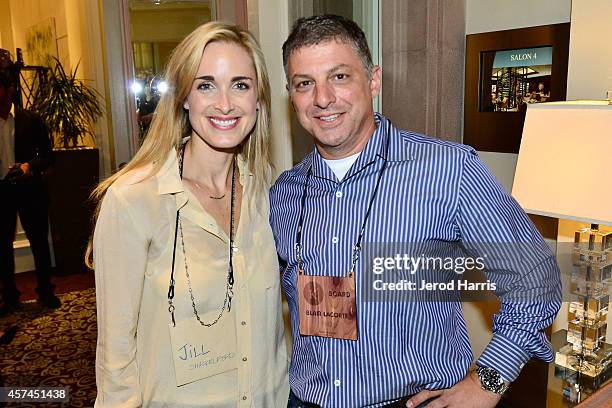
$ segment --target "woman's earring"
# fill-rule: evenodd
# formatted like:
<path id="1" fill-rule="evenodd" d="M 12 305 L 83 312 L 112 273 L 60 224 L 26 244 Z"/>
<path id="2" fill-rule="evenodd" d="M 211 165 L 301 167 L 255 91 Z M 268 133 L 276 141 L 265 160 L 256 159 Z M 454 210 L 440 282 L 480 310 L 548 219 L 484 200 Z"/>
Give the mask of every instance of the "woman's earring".
<path id="1" fill-rule="evenodd" d="M 184 102 L 183 106 L 185 110 L 189 110 L 189 107 L 188 102 Z"/>

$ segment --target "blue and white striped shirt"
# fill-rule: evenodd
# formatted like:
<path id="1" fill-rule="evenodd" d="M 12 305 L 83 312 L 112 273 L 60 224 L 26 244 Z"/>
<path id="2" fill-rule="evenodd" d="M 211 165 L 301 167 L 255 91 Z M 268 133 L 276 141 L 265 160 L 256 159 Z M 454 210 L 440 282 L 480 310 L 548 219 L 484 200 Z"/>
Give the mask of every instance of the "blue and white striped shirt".
<path id="1" fill-rule="evenodd" d="M 362 300 L 363 275 L 367 272 L 362 257 L 356 268 L 358 341 L 353 341 L 300 335 L 299 324 L 296 261 L 294 247 L 303 191 L 308 169 L 313 167 L 307 190 L 302 238 L 304 271 L 312 275 L 345 276 L 350 267 L 352 251 L 381 167 L 386 157 L 387 165 L 365 230 L 364 243 L 430 242 L 533 243 L 534 250 L 520 258 L 523 268 L 496 267 L 504 273 L 486 275 L 498 284 L 496 293 L 502 295 L 501 311 L 494 317 L 493 338 L 476 363 L 496 369 L 506 381 L 513 381 L 530 357 L 551 361 L 553 357 L 552 349 L 543 331 L 551 324 L 560 306 L 560 276 L 554 256 L 521 208 L 504 190 L 486 168 L 471 147 L 396 129 L 385 117 L 376 114 L 377 129 L 355 163 L 340 183 L 315 148 L 301 163 L 280 176 L 271 191 L 271 222 L 283 273 L 282 279 L 291 314 L 293 345 L 289 384 L 299 399 L 327 407 L 352 407 L 379 406 L 426 389 L 449 388 L 466 376 L 473 358 L 460 302 L 376 302 Z M 518 301 L 507 300 L 521 291 L 537 294 Z"/>

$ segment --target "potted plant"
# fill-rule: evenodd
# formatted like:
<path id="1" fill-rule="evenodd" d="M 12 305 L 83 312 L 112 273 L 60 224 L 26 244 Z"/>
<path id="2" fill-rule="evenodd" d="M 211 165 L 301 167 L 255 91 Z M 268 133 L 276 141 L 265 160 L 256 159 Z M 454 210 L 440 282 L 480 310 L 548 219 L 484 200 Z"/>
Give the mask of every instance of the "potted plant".
<path id="1" fill-rule="evenodd" d="M 67 73 L 60 61 L 55 58 L 54 64 L 37 88 L 31 110 L 39 114 L 49 129 L 53 142 L 54 162 L 47 172 L 46 177 L 50 198 L 49 214 L 57 274 L 68 274 L 85 271 L 83 260 L 83 253 L 88 238 L 93 210 L 88 200 L 90 193 L 99 181 L 99 152 L 97 148 L 83 145 L 86 135 L 95 141 L 94 124 L 102 114 L 99 92 L 75 77 L 78 67 Z"/>
<path id="2" fill-rule="evenodd" d="M 47 75 L 38 88 L 31 109 L 40 115 L 47 125 L 52 136 L 54 148 L 59 149 L 71 149 L 80 147 L 79 142 L 83 142 L 85 134 L 91 136 L 95 140 L 93 126 L 102 114 L 100 104 L 98 99 L 100 96 L 98 92 L 76 77 L 78 66 L 68 74 L 59 60 L 54 57 L 55 67 L 47 71 Z"/>

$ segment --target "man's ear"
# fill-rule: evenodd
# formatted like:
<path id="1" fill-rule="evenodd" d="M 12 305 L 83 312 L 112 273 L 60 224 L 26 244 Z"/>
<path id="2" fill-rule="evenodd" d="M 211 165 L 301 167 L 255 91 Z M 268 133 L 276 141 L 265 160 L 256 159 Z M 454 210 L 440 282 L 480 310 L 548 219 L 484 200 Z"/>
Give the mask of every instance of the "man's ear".
<path id="1" fill-rule="evenodd" d="M 371 73 L 370 88 L 372 97 L 377 97 L 380 93 L 382 82 L 382 66 L 375 65 L 372 69 Z"/>

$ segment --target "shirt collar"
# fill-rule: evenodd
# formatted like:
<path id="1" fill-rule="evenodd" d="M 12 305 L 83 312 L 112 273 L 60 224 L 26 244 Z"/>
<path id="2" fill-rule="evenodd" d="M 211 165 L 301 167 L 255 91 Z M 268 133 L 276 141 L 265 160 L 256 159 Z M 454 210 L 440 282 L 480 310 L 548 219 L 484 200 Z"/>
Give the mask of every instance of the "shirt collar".
<path id="1" fill-rule="evenodd" d="M 175 149 L 171 149 L 164 163 L 156 175 L 158 187 L 158 195 L 169 194 L 184 192 L 184 187 L 180 178 L 177 153 Z"/>
<path id="2" fill-rule="evenodd" d="M 375 113 L 374 117 L 376 125 L 376 129 L 358 158 L 344 178 L 344 181 L 359 172 L 365 167 L 380 158 L 385 159 L 390 162 L 400 162 L 413 160 L 413 146 L 407 141 L 402 136 L 399 129 L 394 126 L 389 119 L 379 113 Z M 312 166 L 312 172 L 313 176 L 327 179 L 335 181 L 337 180 L 333 172 L 324 161 L 315 145 L 312 152 L 308 155 L 299 169 L 296 169 L 295 176 L 305 176 L 309 168 Z"/>

